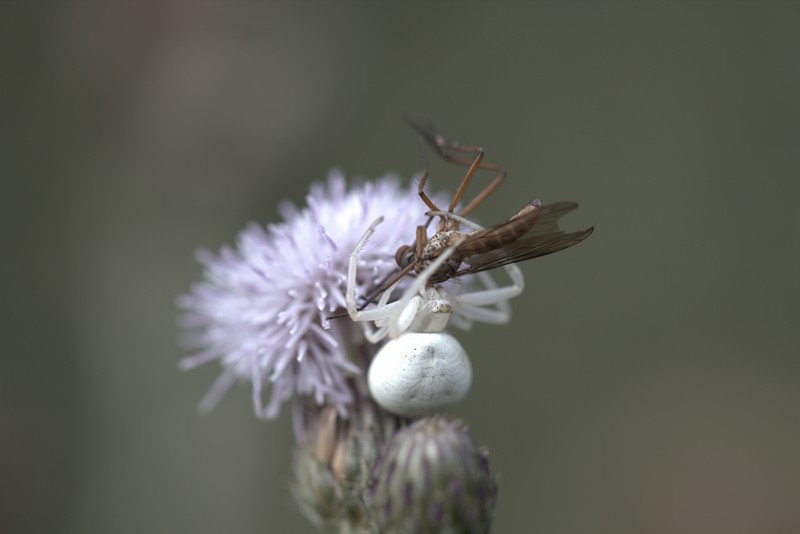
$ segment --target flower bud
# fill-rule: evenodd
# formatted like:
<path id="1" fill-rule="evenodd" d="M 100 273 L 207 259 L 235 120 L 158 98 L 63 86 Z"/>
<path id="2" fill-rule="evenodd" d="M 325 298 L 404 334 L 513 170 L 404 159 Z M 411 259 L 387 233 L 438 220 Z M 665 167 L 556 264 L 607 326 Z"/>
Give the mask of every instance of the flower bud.
<path id="1" fill-rule="evenodd" d="M 366 499 L 374 525 L 381 532 L 404 533 L 448 532 L 481 533 L 490 531 L 497 494 L 497 485 L 489 469 L 487 453 L 475 444 L 465 425 L 437 416 L 419 420 L 395 434 L 372 472 Z"/>
<path id="2" fill-rule="evenodd" d="M 388 440 L 399 424 L 398 418 L 381 410 L 369 399 L 362 397 L 359 409 L 346 418 L 342 417 L 333 406 L 313 407 L 307 415 L 306 440 L 296 451 L 294 462 L 295 480 L 293 487 L 294 498 L 307 518 L 318 527 L 327 532 L 366 532 L 370 530 L 371 521 L 364 504 L 364 495 L 371 470 Z"/>

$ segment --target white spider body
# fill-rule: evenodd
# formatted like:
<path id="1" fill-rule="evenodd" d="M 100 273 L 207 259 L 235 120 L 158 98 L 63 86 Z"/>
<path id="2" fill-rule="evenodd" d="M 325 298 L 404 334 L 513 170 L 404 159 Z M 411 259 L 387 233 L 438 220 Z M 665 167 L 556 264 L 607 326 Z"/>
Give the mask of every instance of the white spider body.
<path id="1" fill-rule="evenodd" d="M 456 403 L 465 397 L 472 383 L 472 368 L 466 352 L 456 338 L 447 333 L 404 332 L 404 334 L 387 342 L 372 361 L 368 373 L 368 384 L 371 395 L 377 403 L 389 412 L 408 417 L 425 416 L 442 410 Z"/>
<path id="2" fill-rule="evenodd" d="M 475 321 L 503 324 L 511 318 L 507 300 L 521 293 L 524 283 L 521 271 L 513 264 L 504 266 L 512 281 L 510 286 L 498 287 L 488 272 L 479 272 L 476 276 L 486 289 L 450 295 L 439 284 L 426 288 L 427 281 L 453 253 L 455 245 L 447 249 L 417 276 L 398 301 L 388 302 L 396 284 L 383 293 L 374 308 L 358 311 L 355 302 L 356 272 L 359 252 L 383 218 L 379 218 L 367 230 L 350 255 L 346 295 L 347 310 L 352 319 L 362 323 L 365 336 L 370 342 L 376 343 L 388 336 L 392 338 L 382 347 L 372 360 L 367 378 L 369 390 L 376 402 L 386 410 L 401 416 L 414 417 L 433 414 L 458 402 L 468 393 L 472 379 L 472 369 L 465 350 L 455 338 L 444 331 L 450 321 L 466 330 Z M 448 214 L 473 228 L 482 228 L 471 221 Z"/>

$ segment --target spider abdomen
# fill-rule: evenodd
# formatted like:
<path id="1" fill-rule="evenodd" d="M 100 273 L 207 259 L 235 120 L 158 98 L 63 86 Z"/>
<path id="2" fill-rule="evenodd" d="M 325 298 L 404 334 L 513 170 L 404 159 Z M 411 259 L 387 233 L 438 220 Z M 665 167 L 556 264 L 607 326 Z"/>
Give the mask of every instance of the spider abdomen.
<path id="1" fill-rule="evenodd" d="M 469 391 L 472 380 L 471 364 L 465 350 L 453 336 L 444 332 L 432 333 L 407 332 L 400 336 L 387 342 L 374 358 L 368 372 L 368 385 L 371 394 L 378 404 L 389 412 L 402 416 L 415 417 L 434 414 L 462 400 Z"/>

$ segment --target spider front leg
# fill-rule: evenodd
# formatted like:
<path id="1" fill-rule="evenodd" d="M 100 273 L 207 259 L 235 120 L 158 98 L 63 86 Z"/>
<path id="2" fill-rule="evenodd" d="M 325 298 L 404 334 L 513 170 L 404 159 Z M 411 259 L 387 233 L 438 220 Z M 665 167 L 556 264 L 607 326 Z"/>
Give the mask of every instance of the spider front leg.
<path id="1" fill-rule="evenodd" d="M 387 303 L 398 282 L 393 283 L 384 291 L 375 307 L 368 310 L 359 310 L 356 305 L 355 298 L 355 293 L 357 282 L 358 255 L 374 232 L 377 226 L 383 221 L 383 217 L 378 217 L 367 229 L 352 251 L 349 257 L 345 296 L 346 310 L 353 321 L 362 323 L 362 327 L 365 336 L 369 342 L 376 343 L 385 338 L 389 331 L 388 322 L 397 303 Z M 377 328 L 370 327 L 368 322 L 374 322 Z"/>

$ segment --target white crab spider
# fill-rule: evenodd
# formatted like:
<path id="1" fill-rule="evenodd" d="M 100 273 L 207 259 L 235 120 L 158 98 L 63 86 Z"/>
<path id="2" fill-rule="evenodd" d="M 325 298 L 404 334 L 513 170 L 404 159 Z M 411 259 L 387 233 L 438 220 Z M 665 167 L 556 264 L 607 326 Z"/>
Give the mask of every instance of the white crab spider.
<path id="1" fill-rule="evenodd" d="M 366 231 L 350 255 L 345 299 L 348 313 L 353 320 L 362 323 L 365 336 L 371 343 L 377 343 L 388 335 L 391 339 L 376 354 L 369 368 L 367 380 L 370 392 L 378 404 L 388 411 L 403 416 L 414 417 L 435 413 L 461 400 L 468 392 L 472 379 L 471 365 L 466 352 L 458 341 L 444 330 L 451 320 L 462 329 L 468 329 L 474 321 L 501 324 L 510 321 L 510 308 L 507 301 L 522 292 L 524 285 L 522 273 L 516 265 L 510 264 L 504 266 L 512 282 L 509 286 L 499 287 L 488 273 L 482 272 L 475 274 L 486 289 L 451 295 L 438 285 L 426 288 L 427 281 L 452 254 L 456 246 L 449 248 L 416 277 L 398 301 L 388 302 L 397 284 L 386 290 L 373 308 L 358 311 L 355 301 L 358 254 L 383 218 L 379 217 Z M 432 212 L 428 215 L 449 216 L 476 230 L 483 228 L 464 218 L 445 212 Z"/>

